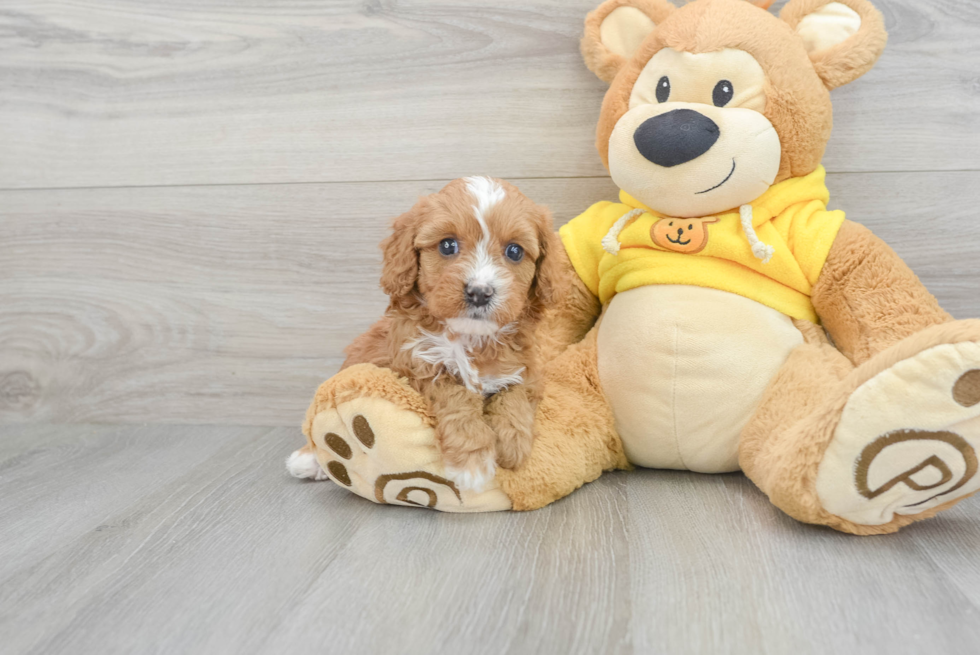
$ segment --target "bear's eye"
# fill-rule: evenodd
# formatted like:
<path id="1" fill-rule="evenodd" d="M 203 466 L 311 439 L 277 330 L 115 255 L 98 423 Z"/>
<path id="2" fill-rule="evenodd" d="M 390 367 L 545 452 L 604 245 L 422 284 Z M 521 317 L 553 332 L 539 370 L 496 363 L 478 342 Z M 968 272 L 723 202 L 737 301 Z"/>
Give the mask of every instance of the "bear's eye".
<path id="1" fill-rule="evenodd" d="M 459 248 L 457 240 L 453 238 L 446 238 L 440 242 L 438 247 L 440 254 L 447 257 L 455 255 L 459 252 Z"/>
<path id="2" fill-rule="evenodd" d="M 505 254 L 507 258 L 516 263 L 521 261 L 524 255 L 524 251 L 522 247 L 516 244 L 510 243 L 505 249 Z"/>
<path id="3" fill-rule="evenodd" d="M 667 76 L 663 76 L 658 82 L 656 90 L 656 97 L 659 103 L 663 103 L 667 101 L 670 95 L 671 88 L 669 79 Z"/>
<path id="4" fill-rule="evenodd" d="M 718 82 L 713 91 L 713 104 L 718 107 L 723 107 L 729 103 L 734 95 L 733 86 L 729 80 L 723 80 Z"/>

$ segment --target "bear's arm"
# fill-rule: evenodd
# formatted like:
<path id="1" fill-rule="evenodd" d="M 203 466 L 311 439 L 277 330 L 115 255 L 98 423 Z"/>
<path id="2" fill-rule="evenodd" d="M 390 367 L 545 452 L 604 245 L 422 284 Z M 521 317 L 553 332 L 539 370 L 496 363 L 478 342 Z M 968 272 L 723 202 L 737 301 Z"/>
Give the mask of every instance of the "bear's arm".
<path id="1" fill-rule="evenodd" d="M 554 254 L 558 259 L 559 280 L 553 302 L 545 308 L 535 333 L 535 341 L 541 362 L 547 364 L 569 346 L 582 340 L 595 323 L 601 311 L 601 304 L 578 276 L 563 245 Z"/>
<path id="2" fill-rule="evenodd" d="M 951 321 L 952 317 L 942 309 L 937 301 L 900 257 L 885 243 L 864 226 L 846 220 L 840 229 L 812 291 L 811 299 L 818 315 L 840 351 L 857 365 L 899 341 L 930 326 Z"/>

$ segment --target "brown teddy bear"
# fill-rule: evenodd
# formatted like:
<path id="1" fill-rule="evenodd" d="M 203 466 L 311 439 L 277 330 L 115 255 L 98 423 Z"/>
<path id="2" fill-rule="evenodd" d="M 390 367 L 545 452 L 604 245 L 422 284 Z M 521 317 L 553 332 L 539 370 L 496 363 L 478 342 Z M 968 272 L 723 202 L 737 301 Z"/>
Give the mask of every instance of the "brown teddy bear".
<path id="1" fill-rule="evenodd" d="M 402 379 L 370 364 L 351 365 L 319 388 L 304 424 L 309 444 L 290 459 L 293 474 L 313 477 L 329 470 L 335 482 L 376 502 L 458 511 L 540 508 L 609 470 L 634 466 L 713 472 L 742 470 L 783 511 L 800 520 L 858 534 L 886 533 L 944 510 L 980 488 L 976 450 L 980 442 L 980 320 L 953 321 L 895 253 L 865 228 L 826 208 L 829 197 L 820 163 L 833 125 L 830 90 L 859 78 L 873 66 L 887 42 L 882 17 L 867 0 L 790 0 L 779 18 L 745 0 L 695 0 L 678 9 L 664 0 L 607 0 L 588 17 L 582 49 L 587 66 L 609 85 L 597 128 L 597 150 L 621 192 L 619 202 L 599 202 L 560 230 L 570 287 L 542 321 L 536 338 L 549 356 L 531 456 L 519 470 L 500 469 L 488 489 L 462 492 L 444 473 L 433 436 L 431 411 Z"/>

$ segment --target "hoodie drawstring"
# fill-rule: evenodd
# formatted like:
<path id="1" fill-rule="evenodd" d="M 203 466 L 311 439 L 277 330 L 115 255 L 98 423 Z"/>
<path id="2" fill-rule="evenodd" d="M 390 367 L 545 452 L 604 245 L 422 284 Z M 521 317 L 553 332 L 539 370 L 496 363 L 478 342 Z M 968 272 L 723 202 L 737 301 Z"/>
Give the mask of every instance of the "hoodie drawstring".
<path id="1" fill-rule="evenodd" d="M 613 255 L 618 255 L 620 248 L 620 244 L 618 240 L 619 235 L 631 219 L 638 217 L 646 211 L 642 209 L 633 209 L 625 214 L 615 222 L 601 242 L 604 250 Z"/>
<path id="2" fill-rule="evenodd" d="M 774 247 L 763 242 L 759 239 L 753 225 L 753 205 L 747 204 L 740 207 L 740 214 L 741 224 L 754 256 L 764 264 L 768 264 L 776 252 Z M 645 210 L 637 208 L 626 213 L 616 221 L 601 241 L 602 248 L 611 255 L 618 255 L 621 247 L 618 239 L 620 234 L 631 220 L 645 214 Z"/>
<path id="3" fill-rule="evenodd" d="M 753 255 L 757 258 L 761 260 L 763 264 L 768 264 L 772 258 L 776 249 L 772 246 L 760 241 L 753 225 L 753 210 L 752 205 L 748 204 L 740 207 L 740 216 L 742 226 L 752 250 Z"/>

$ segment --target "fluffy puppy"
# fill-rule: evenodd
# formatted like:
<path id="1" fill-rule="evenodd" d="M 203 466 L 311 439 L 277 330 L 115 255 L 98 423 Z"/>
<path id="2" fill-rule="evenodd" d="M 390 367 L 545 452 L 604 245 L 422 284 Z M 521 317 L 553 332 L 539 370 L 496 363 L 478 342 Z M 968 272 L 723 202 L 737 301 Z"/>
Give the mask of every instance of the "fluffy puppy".
<path id="1" fill-rule="evenodd" d="M 481 489 L 495 475 L 495 465 L 515 469 L 531 450 L 533 417 L 539 396 L 538 366 L 532 332 L 544 307 L 551 302 L 559 276 L 553 253 L 561 247 L 553 231 L 550 213 L 506 182 L 485 177 L 469 177 L 452 182 L 439 192 L 421 199 L 411 210 L 395 219 L 391 236 L 382 243 L 384 261 L 381 286 L 391 299 L 384 318 L 348 347 L 346 366 L 367 361 L 396 371 L 428 398 L 437 420 L 436 435 L 450 476 L 463 488 Z"/>

